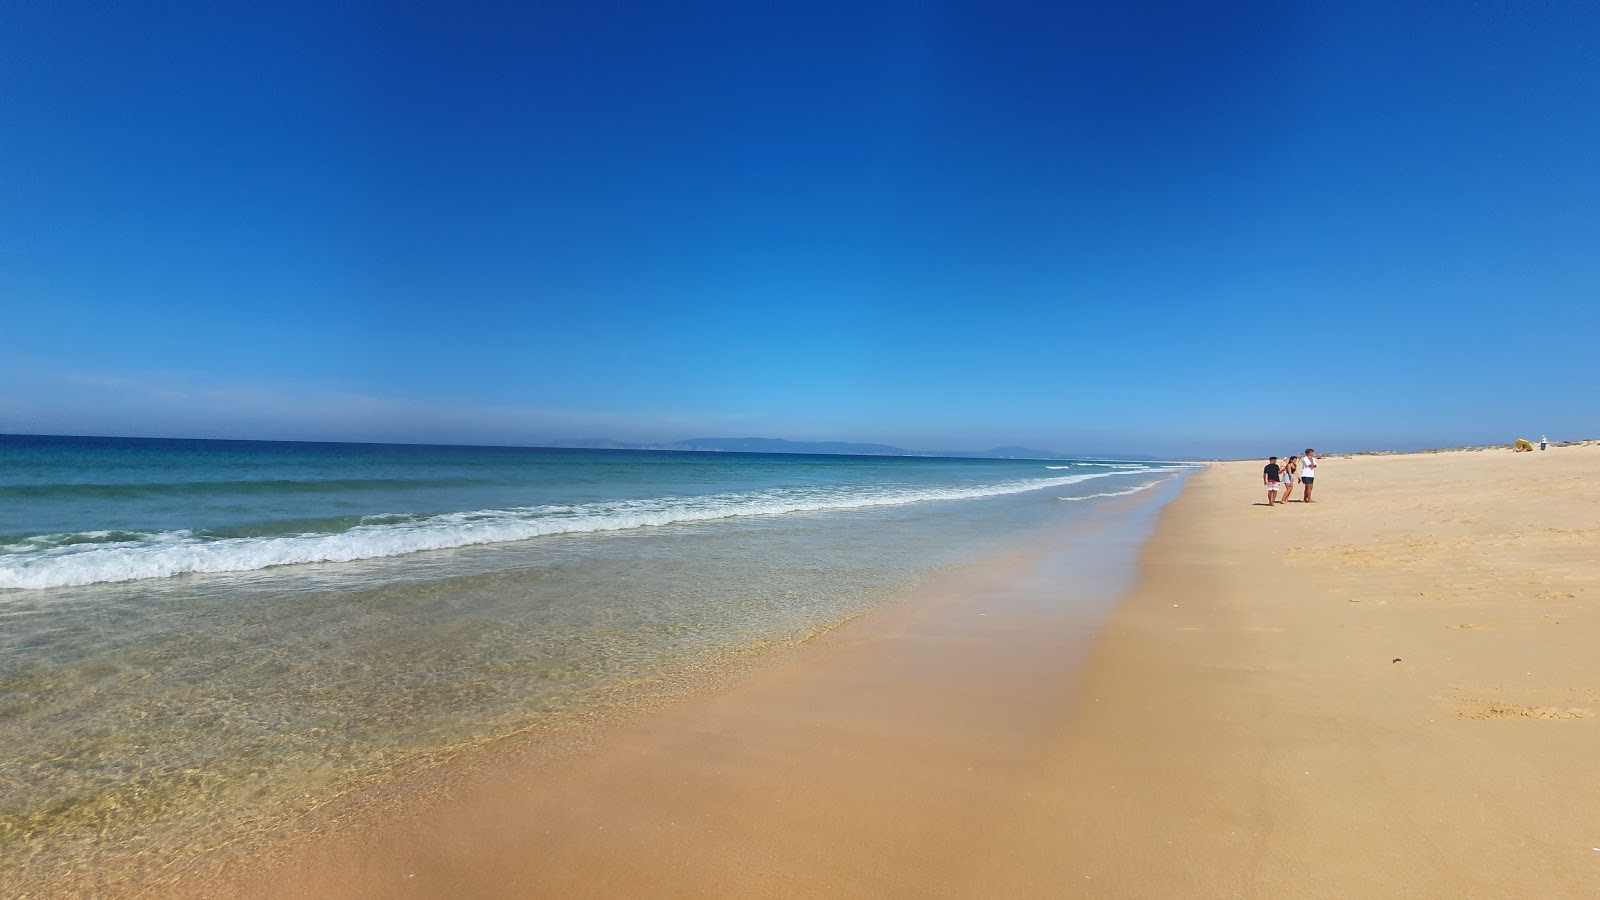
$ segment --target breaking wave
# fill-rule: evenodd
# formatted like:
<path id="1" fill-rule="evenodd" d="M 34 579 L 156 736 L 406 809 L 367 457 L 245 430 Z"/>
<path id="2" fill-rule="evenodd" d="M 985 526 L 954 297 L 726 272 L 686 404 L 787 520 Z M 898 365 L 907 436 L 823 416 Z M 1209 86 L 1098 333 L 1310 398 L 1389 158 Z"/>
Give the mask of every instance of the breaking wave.
<path id="1" fill-rule="evenodd" d="M 13 538 L 0 546 L 0 589 L 39 589 L 170 577 L 184 574 L 242 572 L 295 564 L 352 561 L 574 533 L 615 531 L 732 518 L 830 510 L 846 510 L 989 497 L 1065 486 L 1099 478 L 1155 471 L 1143 466 L 1126 469 L 1011 481 L 971 487 L 804 487 L 589 503 L 495 509 L 426 516 L 398 515 L 368 516 L 345 530 L 266 536 L 216 538 L 184 529 L 155 533 L 101 531 Z"/>
<path id="2" fill-rule="evenodd" d="M 1133 494 L 1156 486 L 1168 480 L 1167 478 L 1162 478 L 1122 491 L 1098 493 L 1080 496 L 1068 497 L 1058 497 L 1057 500 L 1068 501 L 1075 501 L 1123 496 Z"/>

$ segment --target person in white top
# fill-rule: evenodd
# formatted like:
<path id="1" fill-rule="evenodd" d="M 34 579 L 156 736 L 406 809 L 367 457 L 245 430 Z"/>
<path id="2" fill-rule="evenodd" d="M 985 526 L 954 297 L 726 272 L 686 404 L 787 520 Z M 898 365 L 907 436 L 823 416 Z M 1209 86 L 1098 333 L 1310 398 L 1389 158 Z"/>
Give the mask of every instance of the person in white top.
<path id="1" fill-rule="evenodd" d="M 1307 448 L 1299 467 L 1299 478 L 1303 488 L 1302 503 L 1315 503 L 1311 498 L 1317 467 L 1317 458 L 1313 449 Z"/>

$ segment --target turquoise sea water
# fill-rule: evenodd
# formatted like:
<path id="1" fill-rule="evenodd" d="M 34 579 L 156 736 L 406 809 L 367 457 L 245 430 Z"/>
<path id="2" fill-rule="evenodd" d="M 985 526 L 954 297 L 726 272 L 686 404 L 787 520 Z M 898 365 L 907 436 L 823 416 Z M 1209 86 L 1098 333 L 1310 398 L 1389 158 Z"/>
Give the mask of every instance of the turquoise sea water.
<path id="1" fill-rule="evenodd" d="M 866 609 L 902 598 L 931 570 L 997 555 L 1026 534 L 1107 508 L 1109 499 L 1168 483 L 1184 473 L 1174 466 L 1114 463 L 28 437 L 0 437 L 0 784 L 0 870 L 81 871 L 136 856 L 159 860 L 275 824 L 353 786 L 411 771 L 456 750 L 509 734 L 603 715 L 646 685 L 692 673 L 760 647 L 793 643 Z"/>

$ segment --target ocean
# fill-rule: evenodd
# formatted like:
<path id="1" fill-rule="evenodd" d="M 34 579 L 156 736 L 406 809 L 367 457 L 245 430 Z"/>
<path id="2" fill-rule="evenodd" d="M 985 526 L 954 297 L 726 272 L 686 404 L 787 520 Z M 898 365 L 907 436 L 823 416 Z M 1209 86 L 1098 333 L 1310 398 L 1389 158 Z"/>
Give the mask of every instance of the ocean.
<path id="1" fill-rule="evenodd" d="M 775 647 L 792 646 L 861 613 L 905 600 L 931 572 L 995 557 L 1041 530 L 1123 509 L 1129 496 L 1170 497 L 1186 469 L 1163 464 L 60 437 L 0 436 L 0 819 L 0 871 L 79 872 L 132 859 L 162 860 L 274 827 L 351 789 L 399 777 L 498 738 L 602 719 L 652 691 Z"/>

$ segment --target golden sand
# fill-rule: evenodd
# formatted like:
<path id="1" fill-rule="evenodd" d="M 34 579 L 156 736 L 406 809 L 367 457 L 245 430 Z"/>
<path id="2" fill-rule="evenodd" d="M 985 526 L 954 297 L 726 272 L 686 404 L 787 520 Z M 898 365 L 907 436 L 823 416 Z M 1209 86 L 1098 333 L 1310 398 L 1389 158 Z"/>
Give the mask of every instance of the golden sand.
<path id="1" fill-rule="evenodd" d="M 1395 897 L 1600 897 L 1600 579 L 1600 486 L 1588 476 L 1600 463 L 1600 445 L 1530 454 L 1493 450 L 1323 460 L 1312 505 L 1264 506 L 1258 462 L 1218 464 L 1192 482 L 1147 552 L 1145 582 L 1112 619 L 1085 682 L 1088 699 L 1056 757 L 1055 792 L 1015 836 L 1062 862 L 1039 874 L 1018 868 L 1001 881 L 1001 894 L 1043 896 L 1073 877 L 1096 886 L 1077 896 L 1314 898 Z"/>
<path id="2" fill-rule="evenodd" d="M 222 870 L 167 886 L 209 896 L 450 897 L 1600 897 L 1600 481 L 1600 446 L 1526 454 L 1492 451 L 1324 459 L 1314 505 L 1261 506 L 1260 462 L 1216 464 L 1194 478 L 1144 551 L 1141 586 L 1117 608 L 1082 669 L 1083 621 L 1036 599 L 1023 561 L 973 569 L 945 582 L 918 609 L 872 618 L 792 662 L 715 696 L 683 703 L 602 735 L 591 745 L 550 764 L 498 763 L 383 818 L 291 843 L 267 860 L 232 860 Z"/>

